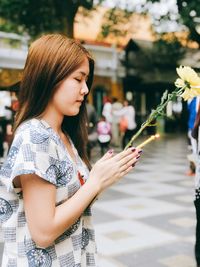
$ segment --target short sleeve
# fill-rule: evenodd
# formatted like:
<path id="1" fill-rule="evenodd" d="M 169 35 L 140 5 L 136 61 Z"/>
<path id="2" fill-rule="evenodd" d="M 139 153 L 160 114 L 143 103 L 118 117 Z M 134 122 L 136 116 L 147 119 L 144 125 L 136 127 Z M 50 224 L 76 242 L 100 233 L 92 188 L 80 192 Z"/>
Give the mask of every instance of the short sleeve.
<path id="1" fill-rule="evenodd" d="M 25 174 L 35 174 L 39 176 L 45 180 L 57 186 L 57 178 L 59 174 L 59 162 L 58 155 L 56 147 L 56 143 L 51 139 L 49 132 L 39 129 L 34 129 L 29 128 L 24 131 L 20 131 L 15 137 L 12 144 L 7 157 L 0 171 L 1 178 L 8 191 L 13 190 L 13 179 L 17 176 Z"/>

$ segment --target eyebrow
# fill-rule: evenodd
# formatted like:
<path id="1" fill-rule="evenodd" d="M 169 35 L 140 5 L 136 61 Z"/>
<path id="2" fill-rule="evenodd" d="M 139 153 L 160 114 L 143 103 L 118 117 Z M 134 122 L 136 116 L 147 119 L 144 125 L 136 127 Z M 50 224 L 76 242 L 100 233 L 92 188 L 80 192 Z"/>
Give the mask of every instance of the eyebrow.
<path id="1" fill-rule="evenodd" d="M 88 73 L 88 76 L 85 72 L 81 71 L 77 71 L 80 73 L 84 76 L 88 77 L 89 75 Z"/>

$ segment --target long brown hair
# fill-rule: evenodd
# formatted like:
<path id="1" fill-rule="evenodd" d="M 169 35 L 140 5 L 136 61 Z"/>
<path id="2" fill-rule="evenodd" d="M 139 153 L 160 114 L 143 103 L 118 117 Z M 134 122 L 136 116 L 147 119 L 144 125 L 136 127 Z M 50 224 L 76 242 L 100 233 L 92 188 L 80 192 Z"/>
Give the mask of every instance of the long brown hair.
<path id="1" fill-rule="evenodd" d="M 49 34 L 41 37 L 32 44 L 29 50 L 20 86 L 19 97 L 19 110 L 16 116 L 14 127 L 14 132 L 23 121 L 40 116 L 44 111 L 47 105 L 54 93 L 58 85 L 74 71 L 75 71 L 86 58 L 88 59 L 90 72 L 87 82 L 87 85 L 90 90 L 93 81 L 94 61 L 88 51 L 78 42 L 63 35 L 57 34 Z M 86 98 L 85 99 L 81 106 L 79 114 L 72 117 L 65 116 L 62 125 L 62 130 L 70 136 L 81 157 L 89 168 L 90 166 L 86 153 L 87 133 L 87 129 L 86 125 L 87 121 L 86 104 L 85 106 Z"/>

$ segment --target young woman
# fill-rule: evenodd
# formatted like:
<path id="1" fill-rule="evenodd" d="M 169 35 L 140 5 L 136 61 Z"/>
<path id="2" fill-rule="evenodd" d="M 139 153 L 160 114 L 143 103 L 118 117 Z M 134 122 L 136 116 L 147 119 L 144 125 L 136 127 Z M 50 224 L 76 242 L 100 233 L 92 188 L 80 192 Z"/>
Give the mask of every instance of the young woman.
<path id="1" fill-rule="evenodd" d="M 92 83 L 94 64 L 93 60 L 85 48 L 75 41 L 58 34 L 42 36 L 31 45 L 25 66 L 21 83 L 19 98 L 20 107 L 16 117 L 14 128 L 14 138 L 6 160 L 1 168 L 0 189 L 0 220 L 2 224 L 5 244 L 4 249 L 2 267 L 9 266 L 47 267 L 52 266 L 68 267 L 97 266 L 95 238 L 91 218 L 91 204 L 97 195 L 117 181 L 131 170 L 139 158 L 141 152 L 136 149 L 132 148 L 115 155 L 112 151 L 108 152 L 91 168 L 86 155 L 87 130 L 86 125 L 86 110 L 85 106 L 86 98 Z"/>

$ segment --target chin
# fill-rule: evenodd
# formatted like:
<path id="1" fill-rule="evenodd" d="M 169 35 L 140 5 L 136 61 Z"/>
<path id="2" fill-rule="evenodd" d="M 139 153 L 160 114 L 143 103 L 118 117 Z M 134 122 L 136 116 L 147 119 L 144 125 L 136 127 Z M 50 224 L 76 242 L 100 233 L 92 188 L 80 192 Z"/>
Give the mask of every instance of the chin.
<path id="1" fill-rule="evenodd" d="M 80 110 L 81 109 L 76 109 L 78 110 L 74 110 L 67 114 L 64 115 L 68 116 L 75 116 L 79 114 Z"/>

